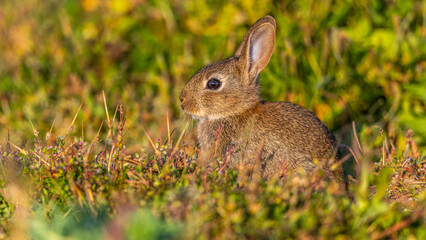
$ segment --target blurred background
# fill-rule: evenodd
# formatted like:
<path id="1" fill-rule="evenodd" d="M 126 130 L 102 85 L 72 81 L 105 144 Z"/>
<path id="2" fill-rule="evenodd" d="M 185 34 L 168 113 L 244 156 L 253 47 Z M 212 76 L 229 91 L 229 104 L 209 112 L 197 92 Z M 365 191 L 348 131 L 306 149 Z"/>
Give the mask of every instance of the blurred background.
<path id="1" fill-rule="evenodd" d="M 26 111 L 42 139 L 54 123 L 52 131 L 53 136 L 65 135 L 81 103 L 82 107 L 76 119 L 73 135 L 91 140 L 106 117 L 102 94 L 104 90 L 111 117 L 119 103 L 127 108 L 127 131 L 125 139 L 128 148 L 139 149 L 149 146 L 142 127 L 154 138 L 164 138 L 167 134 L 166 114 L 170 115 L 172 127 L 180 132 L 188 118 L 181 112 L 178 97 L 182 88 L 194 73 L 204 65 L 233 55 L 250 25 L 265 15 L 271 15 L 277 20 L 277 34 L 275 51 L 269 65 L 260 75 L 263 99 L 271 101 L 291 101 L 310 109 L 347 145 L 353 145 L 352 121 L 356 121 L 356 128 L 362 144 L 371 148 L 380 147 L 385 137 L 399 149 L 404 149 L 406 131 L 411 128 L 420 149 L 426 150 L 426 2 L 420 0 L 388 1 L 376 0 L 341 1 L 323 0 L 275 1 L 235 0 L 231 1 L 169 0 L 24 0 L 14 1 L 0 0 L 0 141 L 6 140 L 9 131 L 11 141 L 18 145 L 32 143 L 34 136 Z M 187 133 L 185 141 L 192 142 L 195 131 L 195 122 Z M 104 124 L 103 133 L 108 130 Z"/>

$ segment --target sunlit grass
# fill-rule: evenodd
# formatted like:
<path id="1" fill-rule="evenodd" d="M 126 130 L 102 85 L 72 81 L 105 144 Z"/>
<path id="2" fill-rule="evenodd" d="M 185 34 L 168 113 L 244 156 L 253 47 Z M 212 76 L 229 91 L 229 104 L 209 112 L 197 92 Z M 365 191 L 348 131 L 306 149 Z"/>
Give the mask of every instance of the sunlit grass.
<path id="1" fill-rule="evenodd" d="M 260 76 L 262 97 L 271 101 L 292 101 L 315 112 L 345 144 L 350 145 L 350 122 L 355 121 L 364 144 L 379 144 L 368 141 L 384 131 L 391 135 L 393 143 L 402 150 L 406 131 L 412 128 L 419 149 L 425 150 L 425 75 L 424 13 L 425 3 L 414 0 L 389 2 L 377 1 L 286 1 L 282 2 L 264 1 L 260 3 L 248 0 L 208 2 L 187 0 L 183 1 L 148 1 L 128 0 L 109 2 L 92 0 L 76 1 L 55 1 L 23 0 L 21 1 L 3 1 L 0 5 L 0 63 L 0 133 L 3 141 L 9 130 L 15 143 L 20 144 L 31 136 L 24 107 L 42 134 L 50 130 L 53 118 L 65 124 L 55 126 L 65 128 L 73 119 L 69 111 L 83 104 L 76 127 L 87 126 L 85 136 L 93 139 L 104 116 L 102 89 L 108 97 L 108 104 L 122 103 L 127 107 L 128 144 L 133 146 L 142 143 L 146 147 L 149 143 L 139 135 L 145 128 L 148 132 L 165 134 L 164 121 L 166 112 L 170 113 L 170 119 L 181 127 L 185 124 L 178 99 L 181 89 L 194 73 L 204 65 L 233 55 L 249 26 L 260 17 L 269 14 L 277 19 L 277 38 L 275 51 L 270 63 Z"/>
<path id="2" fill-rule="evenodd" d="M 58 136 L 51 144 L 35 135 L 34 143 L 21 148 L 12 143 L 2 155 L 2 182 L 1 223 L 2 236 L 14 238 L 21 236 L 43 239 L 49 236 L 102 239 L 109 235 L 129 239 L 138 239 L 148 236 L 155 238 L 186 238 L 190 237 L 221 238 L 261 238 L 270 237 L 285 238 L 314 237 L 319 235 L 327 237 L 381 238 L 387 236 L 415 236 L 420 239 L 426 234 L 424 214 L 426 207 L 425 189 L 426 177 L 426 159 L 419 156 L 411 135 L 407 135 L 407 151 L 399 155 L 397 149 L 388 150 L 389 146 L 383 145 L 383 160 L 373 165 L 368 163 L 367 148 L 357 157 L 361 160 L 355 177 L 351 177 L 347 191 L 340 183 L 321 180 L 321 172 L 315 172 L 305 177 L 294 175 L 265 181 L 252 169 L 242 166 L 232 169 L 223 168 L 225 163 L 220 159 L 213 159 L 206 165 L 198 162 L 196 147 L 175 141 L 178 137 L 160 136 L 153 146 L 155 154 L 140 152 L 130 154 L 126 152 L 125 131 L 125 111 L 123 106 L 117 106 L 115 114 L 103 122 L 111 122 L 102 126 L 108 129 L 104 135 L 100 134 L 92 140 L 82 141 L 82 137 L 71 125 L 67 136 Z"/>

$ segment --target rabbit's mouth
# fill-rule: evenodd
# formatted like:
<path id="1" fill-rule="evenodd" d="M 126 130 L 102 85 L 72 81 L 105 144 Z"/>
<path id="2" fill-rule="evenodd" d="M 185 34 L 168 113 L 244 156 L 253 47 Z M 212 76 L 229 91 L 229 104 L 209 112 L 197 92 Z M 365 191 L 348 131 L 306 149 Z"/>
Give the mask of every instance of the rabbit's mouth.
<path id="1" fill-rule="evenodd" d="M 200 120 L 204 118 L 206 117 L 204 115 L 206 114 L 202 114 L 202 113 L 198 111 L 196 112 L 190 112 L 184 109 L 183 105 L 182 107 L 182 111 L 183 109 L 184 113 L 192 117 L 193 119 Z"/>
<path id="2" fill-rule="evenodd" d="M 190 116 L 195 120 L 211 119 L 209 118 L 213 117 L 201 109 L 195 108 L 197 109 L 189 109 L 183 106 L 183 104 L 182 103 L 181 107 L 183 111 L 185 114 Z M 214 116 L 213 118 L 215 119 Z"/>
<path id="3" fill-rule="evenodd" d="M 181 107 L 184 113 L 190 116 L 194 119 L 198 119 L 198 120 L 203 118 L 203 114 L 198 110 L 196 109 L 192 109 L 195 107 L 190 107 L 192 106 L 184 103 L 186 102 L 182 102 Z"/>
<path id="4" fill-rule="evenodd" d="M 208 119 L 209 120 L 216 120 L 224 118 L 224 116 L 220 115 L 209 115 L 202 111 L 201 111 L 194 113 L 189 112 L 184 110 L 185 114 L 186 114 L 192 117 L 193 119 L 201 121 L 202 120 Z"/>

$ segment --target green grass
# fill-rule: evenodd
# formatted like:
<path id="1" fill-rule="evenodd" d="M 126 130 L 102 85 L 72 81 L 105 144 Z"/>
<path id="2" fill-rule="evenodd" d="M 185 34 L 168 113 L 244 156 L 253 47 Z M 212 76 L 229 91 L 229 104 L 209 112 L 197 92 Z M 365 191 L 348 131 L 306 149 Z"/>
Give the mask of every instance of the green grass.
<path id="1" fill-rule="evenodd" d="M 125 117 L 122 110 L 111 122 L 106 139 L 99 136 L 90 142 L 83 142 L 71 128 L 69 136 L 60 136 L 51 145 L 35 136 L 34 143 L 22 149 L 16 146 L 6 146 L 9 150 L 2 154 L 3 180 L 0 229 L 3 237 L 30 237 L 36 239 L 103 239 L 107 236 L 129 239 L 244 238 L 306 238 L 310 237 L 372 239 L 391 237 L 405 238 L 409 237 L 424 238 L 426 234 L 424 213 L 426 209 L 426 158 L 419 158 L 414 141 L 408 139 L 409 152 L 404 156 L 396 151 L 385 152 L 381 162 L 371 166 L 363 154 L 357 172 L 357 178 L 350 181 L 347 191 L 339 183 L 320 180 L 323 172 L 315 172 L 308 176 L 289 176 L 266 181 L 260 178 L 257 170 L 240 167 L 233 169 L 222 169 L 224 162 L 217 158 L 206 164 L 200 164 L 197 160 L 197 150 L 190 146 L 179 146 L 166 137 L 155 144 L 156 155 L 144 154 L 127 154 L 123 137 Z"/>
<path id="2" fill-rule="evenodd" d="M 302 1 L 292 2 L 239 0 L 235 1 L 149 1 L 129 0 L 104 2 L 99 0 L 59 1 L 24 0 L 20 1 L 3 1 L 0 6 L 0 38 L 0 133 L 4 140 L 8 130 L 17 144 L 22 144 L 31 137 L 31 130 L 24 112 L 24 107 L 42 134 L 50 130 L 52 121 L 56 118 L 65 125 L 53 127 L 57 136 L 72 120 L 74 110 L 83 103 L 82 114 L 78 116 L 76 128 L 85 130 L 85 136 L 92 138 L 104 116 L 101 91 L 105 91 L 109 105 L 124 104 L 127 108 L 128 145 L 149 144 L 140 134 L 144 127 L 150 132 L 165 134 L 164 123 L 167 111 L 178 127 L 184 125 L 178 99 L 181 90 L 193 74 L 204 65 L 231 56 L 236 50 L 249 26 L 259 18 L 269 13 L 277 19 L 277 38 L 275 51 L 270 63 L 260 76 L 262 96 L 269 101 L 292 101 L 314 111 L 344 143 L 350 145 L 351 122 L 355 121 L 362 140 L 377 136 L 382 131 L 389 133 L 397 147 L 403 149 L 405 132 L 409 129 L 414 130 L 416 142 L 421 150 L 426 151 L 425 70 L 426 43 L 425 38 L 425 3 L 417 0 L 388 2 L 378 1 Z"/>
<path id="3" fill-rule="evenodd" d="M 289 238 L 330 237 L 375 239 L 380 238 L 425 238 L 425 224 L 426 78 L 426 3 L 417 0 L 397 1 L 357 1 L 271 1 L 237 0 L 233 1 L 117 0 L 108 1 L 86 0 L 21 0 L 0 2 L 0 238 L 73 239 L 135 238 Z M 262 98 L 272 101 L 291 101 L 310 109 L 328 126 L 343 143 L 353 148 L 360 162 L 356 164 L 350 156 L 344 165 L 353 175 L 347 192 L 333 182 L 316 183 L 321 173 L 310 176 L 264 181 L 254 173 L 243 169 L 223 169 L 221 159 L 215 159 L 207 166 L 198 164 L 195 125 L 181 111 L 178 99 L 181 90 L 193 74 L 204 65 L 231 56 L 237 48 L 249 26 L 267 13 L 277 20 L 277 38 L 275 51 L 270 63 L 260 76 Z M 114 111 L 111 106 L 125 106 Z"/>

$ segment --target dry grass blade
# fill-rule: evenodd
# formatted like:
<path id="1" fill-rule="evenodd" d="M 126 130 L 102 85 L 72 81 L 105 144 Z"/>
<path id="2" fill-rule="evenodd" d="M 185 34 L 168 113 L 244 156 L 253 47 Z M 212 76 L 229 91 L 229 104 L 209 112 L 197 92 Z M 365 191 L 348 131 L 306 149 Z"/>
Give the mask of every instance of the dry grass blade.
<path id="1" fill-rule="evenodd" d="M 170 131 L 170 121 L 168 111 L 166 111 L 166 119 L 167 127 L 168 139 L 168 143 L 171 144 L 170 139 L 171 136 Z"/>
<path id="2" fill-rule="evenodd" d="M 8 128 L 7 136 L 7 140 L 6 151 L 9 156 L 10 150 L 10 131 Z"/>
<path id="3" fill-rule="evenodd" d="M 125 156 L 122 160 L 122 161 L 133 164 L 138 165 L 141 163 L 139 162 L 134 160 L 129 156 Z"/>
<path id="4" fill-rule="evenodd" d="M 386 154 L 385 149 L 385 141 L 383 141 L 382 146 L 382 150 L 381 148 L 382 152 L 382 164 L 384 167 L 385 163 Z"/>
<path id="5" fill-rule="evenodd" d="M 90 200 L 88 201 L 91 207 L 91 210 L 94 212 L 92 213 L 96 213 L 93 208 L 94 203 L 95 205 L 93 193 L 91 189 L 91 184 L 86 180 L 84 183 L 83 187 L 87 197 L 86 199 Z"/>
<path id="6" fill-rule="evenodd" d="M 48 141 L 50 139 L 52 132 L 54 126 L 57 118 L 57 114 L 56 114 L 53 122 L 49 131 L 46 135 L 46 141 Z"/>
<path id="7" fill-rule="evenodd" d="M 103 90 L 102 91 L 102 92 L 104 104 L 105 109 L 107 117 L 108 123 L 108 125 L 111 129 L 111 125 L 112 125 L 108 110 L 106 100 L 105 94 Z"/>
<path id="8" fill-rule="evenodd" d="M 69 214 L 72 210 L 72 208 L 70 208 L 62 217 L 61 219 L 64 220 Z"/>
<path id="9" fill-rule="evenodd" d="M 386 153 L 387 153 L 388 161 L 391 162 L 392 160 L 392 156 L 389 150 L 388 141 L 387 142 L 387 137 L 385 137 L 385 141 L 384 141 Z"/>
<path id="10" fill-rule="evenodd" d="M 114 124 L 116 117 L 116 113 L 117 115 L 118 109 L 119 109 L 121 105 L 117 105 L 114 113 L 113 120 L 112 120 Z"/>
<path id="11" fill-rule="evenodd" d="M 80 104 L 79 108 L 78 108 L 77 112 L 74 117 L 72 122 L 71 123 L 69 127 L 66 135 L 68 135 L 72 130 L 72 128 L 79 113 L 83 104 Z"/>
<path id="12" fill-rule="evenodd" d="M 355 124 L 355 121 L 352 121 L 352 123 L 353 133 L 359 149 L 361 153 L 363 152 L 359 139 L 357 135 Z"/>
<path id="13" fill-rule="evenodd" d="M 145 135 L 153 148 L 155 152 L 156 156 L 160 156 L 161 154 L 160 152 L 156 147 L 154 143 L 143 126 L 142 125 L 142 129 Z"/>
<path id="14" fill-rule="evenodd" d="M 359 165 L 359 162 L 353 150 L 348 146 L 344 144 L 340 144 L 339 146 L 341 147 L 345 147 L 346 148 L 350 151 L 354 158 L 357 164 Z"/>
<path id="15" fill-rule="evenodd" d="M 30 151 L 34 154 L 35 154 L 36 157 L 41 161 L 50 167 L 51 165 L 43 159 L 40 157 L 42 156 L 40 156 L 35 152 L 32 150 Z"/>
<path id="16" fill-rule="evenodd" d="M 102 121 L 97 133 L 97 135 L 96 135 L 94 140 L 93 141 L 93 142 L 97 141 L 98 137 L 99 139 L 100 132 L 102 128 L 103 124 L 103 121 Z"/>
<path id="17" fill-rule="evenodd" d="M 81 208 L 83 205 L 83 203 L 84 197 L 82 193 L 78 187 L 75 183 L 75 182 L 72 177 L 70 173 L 68 176 L 68 180 L 70 185 L 70 188 L 74 195 L 76 200 L 77 200 Z"/>
<path id="18" fill-rule="evenodd" d="M 113 145 L 110 152 L 109 156 L 108 161 L 107 171 L 109 172 L 111 168 L 113 154 L 115 149 L 115 145 Z"/>
<path id="19" fill-rule="evenodd" d="M 24 110 L 24 111 L 29 121 L 32 128 L 33 132 L 36 137 L 38 137 L 38 132 L 35 128 L 31 119 L 29 116 L 29 115 L 25 107 Z"/>
<path id="20" fill-rule="evenodd" d="M 406 157 L 409 156 L 415 158 L 419 158 L 419 155 L 416 143 L 415 144 L 413 137 L 414 137 L 414 133 L 411 129 L 407 131 L 406 136 L 406 150 L 404 158 L 408 158 Z M 409 151 L 410 147 L 411 145 L 411 151 Z"/>
<path id="21" fill-rule="evenodd" d="M 9 140 L 8 143 L 9 143 L 19 151 L 23 154 L 27 156 L 28 156 L 28 152 L 23 149 L 20 148 L 11 142 Z"/>
<path id="22" fill-rule="evenodd" d="M 187 121 L 183 130 L 181 134 L 178 139 L 178 140 L 174 148 L 173 149 L 173 153 L 175 153 L 176 152 L 183 137 L 184 133 L 185 133 L 188 126 L 189 126 L 189 122 Z"/>
<path id="23" fill-rule="evenodd" d="M 92 153 L 94 144 L 96 143 L 99 138 L 99 135 L 103 125 L 103 121 L 102 121 L 97 133 L 97 134 L 90 144 L 89 148 L 85 156 L 84 157 L 84 162 L 86 165 L 89 161 L 89 157 Z"/>

